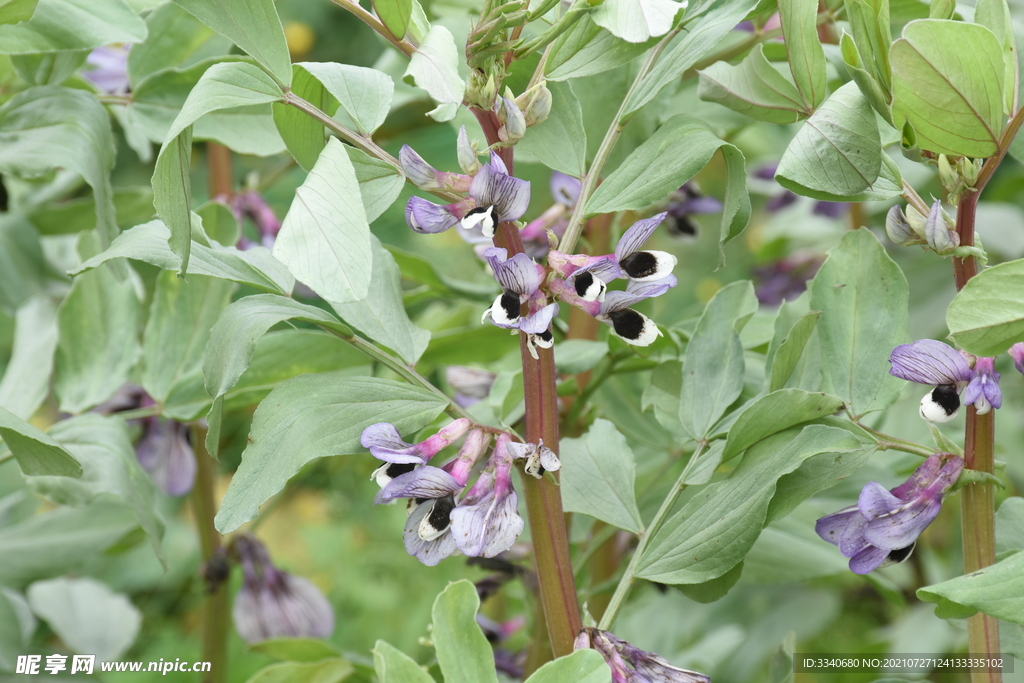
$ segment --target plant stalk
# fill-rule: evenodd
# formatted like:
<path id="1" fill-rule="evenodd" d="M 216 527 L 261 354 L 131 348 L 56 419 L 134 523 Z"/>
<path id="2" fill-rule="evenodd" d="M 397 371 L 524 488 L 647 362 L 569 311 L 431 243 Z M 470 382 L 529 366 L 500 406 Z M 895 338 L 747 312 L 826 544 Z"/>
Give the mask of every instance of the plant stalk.
<path id="1" fill-rule="evenodd" d="M 216 513 L 215 488 L 216 472 L 214 462 L 205 448 L 206 429 L 198 426 L 192 426 L 192 445 L 197 465 L 196 482 L 190 497 L 204 563 L 209 561 L 222 546 L 222 537 L 215 527 L 214 518 Z M 202 660 L 211 663 L 210 671 L 202 674 L 201 683 L 222 683 L 226 680 L 227 668 L 227 639 L 230 626 L 230 597 L 227 581 L 218 584 L 214 590 L 206 594 L 203 609 L 202 634 Z"/>
<path id="2" fill-rule="evenodd" d="M 532 538 L 540 596 L 552 651 L 557 658 L 571 653 L 576 635 L 582 627 L 560 492 L 556 476 L 538 479 L 525 475 L 522 480 Z M 526 416 L 526 440 L 531 443 L 542 442 L 557 453 L 559 442 L 558 407 L 553 349 L 537 349 L 538 360 L 534 358 L 527 344 L 527 335 L 520 333 Z M 512 222 L 502 222 L 494 239 L 495 244 L 506 249 L 509 257 L 524 251 L 518 230 Z M 473 112 L 479 122 L 489 144 L 497 143 L 499 123 L 494 112 L 473 108 Z M 514 172 L 512 147 L 497 149 L 510 174 Z"/>
<path id="3" fill-rule="evenodd" d="M 211 199 L 229 199 L 234 191 L 234 185 L 231 150 L 222 144 L 214 142 L 207 142 L 206 146 L 209 194 Z"/>
<path id="4" fill-rule="evenodd" d="M 351 13 L 384 38 L 407 57 L 411 56 L 417 46 L 402 37 L 397 37 L 375 16 L 356 2 L 348 0 L 332 0 L 333 3 Z"/>
<path id="5" fill-rule="evenodd" d="M 991 483 L 974 483 L 964 488 L 962 499 L 962 514 L 964 569 L 967 575 L 995 563 L 994 489 Z M 994 410 L 980 416 L 972 404 L 967 411 L 964 451 L 965 464 L 967 468 L 994 474 Z M 968 641 L 970 655 L 977 657 L 986 657 L 1000 652 L 999 625 L 995 617 L 980 612 L 968 619 Z M 1001 159 L 1001 155 L 986 162 L 975 192 L 968 193 L 959 202 L 957 214 L 957 230 L 962 246 L 974 246 L 974 239 L 976 210 L 981 189 L 991 176 L 994 168 L 986 175 L 984 171 L 990 168 L 989 163 Z M 975 257 L 954 258 L 954 274 L 958 292 L 979 271 Z M 997 670 L 971 671 L 971 683 L 1002 683 L 1001 672 Z M 1020 125 L 1020 115 L 1014 119 Z"/>

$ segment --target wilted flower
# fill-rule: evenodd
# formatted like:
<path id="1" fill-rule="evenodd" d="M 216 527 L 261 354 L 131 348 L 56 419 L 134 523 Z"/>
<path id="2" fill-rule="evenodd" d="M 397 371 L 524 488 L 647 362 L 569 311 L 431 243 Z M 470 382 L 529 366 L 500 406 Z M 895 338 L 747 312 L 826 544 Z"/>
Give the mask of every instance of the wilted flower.
<path id="1" fill-rule="evenodd" d="M 967 359 L 960 353 L 943 343 L 927 339 L 897 346 L 890 355 L 890 374 L 899 378 L 935 387 L 921 399 L 920 413 L 923 419 L 932 422 L 948 422 L 957 415 L 961 402 L 960 395 L 975 375 Z M 966 395 L 964 403 L 975 403 L 980 396 L 991 402 L 988 396 L 998 393 L 998 373 L 992 373 L 990 361 L 986 366 L 990 370 L 977 384 L 978 391 L 971 394 L 969 402 Z M 979 404 L 977 408 L 987 410 L 984 404 Z M 1001 395 L 996 399 L 1001 406 Z"/>
<path id="2" fill-rule="evenodd" d="M 560 470 L 560 461 L 556 453 L 548 447 L 540 439 L 539 444 L 510 442 L 507 447 L 514 460 L 525 458 L 524 471 L 535 478 L 540 479 L 547 470 L 552 472 Z"/>
<path id="3" fill-rule="evenodd" d="M 507 448 L 510 438 L 506 433 L 498 437 L 493 453 L 486 467 L 465 497 L 451 513 L 451 530 L 458 548 L 467 556 L 492 557 L 508 549 L 523 531 L 525 524 L 517 510 L 518 498 L 511 481 L 512 457 Z"/>
<path id="4" fill-rule="evenodd" d="M 820 519 L 816 522 L 816 531 L 821 538 L 839 547 L 842 554 L 850 559 L 849 566 L 854 573 L 865 574 L 877 568 L 901 562 L 910 556 L 919 536 L 936 517 L 940 511 L 943 496 L 957 480 L 964 466 L 964 461 L 959 457 L 946 453 L 938 453 L 927 458 L 906 482 L 889 491 L 876 482 L 869 482 L 862 491 L 857 504 Z"/>
<path id="5" fill-rule="evenodd" d="M 189 437 L 189 427 L 177 421 L 154 417 L 142 418 L 143 433 L 135 448 L 139 463 L 150 475 L 157 487 L 171 496 L 182 496 L 192 490 L 195 480 L 197 465 Z"/>
<path id="6" fill-rule="evenodd" d="M 129 46 L 125 45 L 109 45 L 96 48 L 86 57 L 86 63 L 94 67 L 83 72 L 83 76 L 94 84 L 105 93 L 119 95 L 123 95 L 129 92 L 129 81 L 127 73 L 127 61 Z"/>
<path id="7" fill-rule="evenodd" d="M 334 614 L 331 605 L 320 591 L 308 580 L 279 570 L 273 565 L 264 545 L 251 536 L 244 535 L 234 539 L 233 548 L 244 573 L 244 584 L 235 599 L 232 612 L 235 627 L 242 639 L 251 644 L 278 637 L 323 638 L 330 636 L 334 629 Z"/>
<path id="8" fill-rule="evenodd" d="M 574 650 L 593 649 L 602 655 L 612 671 L 612 683 L 710 683 L 710 677 L 700 673 L 675 667 L 666 660 L 655 654 L 641 650 L 628 642 L 620 639 L 610 632 L 587 627 L 581 630 L 574 643 Z"/>
<path id="9" fill-rule="evenodd" d="M 528 182 L 509 175 L 506 166 L 497 153 L 491 151 L 490 162 L 480 167 L 470 184 L 468 199 L 450 205 L 438 205 L 418 197 L 411 197 L 406 208 L 406 219 L 409 227 L 418 232 L 429 233 L 442 232 L 459 223 L 466 229 L 480 228 L 484 237 L 491 238 L 500 222 L 517 220 L 525 213 L 529 205 L 530 187 Z"/>

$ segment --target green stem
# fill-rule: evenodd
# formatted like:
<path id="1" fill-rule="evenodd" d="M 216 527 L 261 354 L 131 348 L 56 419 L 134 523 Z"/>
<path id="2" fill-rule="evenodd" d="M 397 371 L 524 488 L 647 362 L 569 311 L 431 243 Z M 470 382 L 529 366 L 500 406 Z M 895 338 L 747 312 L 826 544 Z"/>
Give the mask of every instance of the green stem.
<path id="1" fill-rule="evenodd" d="M 969 574 L 995 563 L 994 489 L 991 483 L 974 483 L 964 488 L 962 499 L 962 536 L 965 573 Z M 994 410 L 979 416 L 973 404 L 967 411 L 964 451 L 964 461 L 967 468 L 994 474 Z M 957 230 L 962 246 L 973 246 L 977 205 L 981 190 L 988 181 L 1013 138 L 1004 131 L 1000 154 L 986 162 L 976 187 L 977 191 L 966 194 L 957 207 Z M 996 618 L 980 612 L 968 619 L 968 641 L 970 655 L 984 658 L 1000 651 L 999 624 Z M 978 265 L 974 256 L 963 259 L 954 258 L 954 275 L 958 292 L 978 271 Z M 971 683 L 1000 683 L 1002 679 L 1000 671 L 971 671 Z M 1015 132 L 1023 119 L 1019 111 L 1006 130 Z"/>
<path id="2" fill-rule="evenodd" d="M 903 190 L 902 197 L 920 213 L 925 216 L 929 215 L 930 209 L 927 203 L 923 200 L 913 187 L 905 180 L 903 182 Z"/>
<path id="3" fill-rule="evenodd" d="M 579 196 L 570 218 L 568 227 L 559 245 L 559 250 L 567 254 L 573 253 L 576 243 L 581 235 L 585 224 L 585 208 L 587 203 L 597 186 L 604 166 L 607 162 L 616 143 L 630 118 L 625 113 L 625 109 L 633 94 L 653 67 L 662 51 L 681 29 L 674 29 L 667 34 L 651 51 L 630 87 L 608 129 L 583 181 Z"/>
<path id="4" fill-rule="evenodd" d="M 333 3 L 350 12 L 383 37 L 408 58 L 416 50 L 416 45 L 402 37 L 396 38 L 391 32 L 378 18 L 355 2 L 348 0 L 332 0 Z"/>
<path id="5" fill-rule="evenodd" d="M 354 146 L 370 155 L 394 167 L 397 172 L 404 175 L 400 162 L 379 146 L 371 139 L 347 128 L 308 101 L 291 92 L 285 92 L 284 103 L 295 107 L 320 122 L 326 127 Z M 432 190 L 431 194 L 446 201 L 452 202 L 459 201 L 462 197 L 453 193 Z"/>
<path id="6" fill-rule="evenodd" d="M 192 426 L 192 443 L 197 465 L 196 479 L 191 499 L 204 562 L 208 562 L 222 546 L 222 537 L 213 525 L 216 512 L 215 489 L 215 463 L 205 449 L 206 430 L 198 426 Z M 202 631 L 202 660 L 211 663 L 210 671 L 202 674 L 201 683 L 222 683 L 226 680 L 227 668 L 227 639 L 230 626 L 229 614 L 231 601 L 227 582 L 221 582 L 213 591 L 207 593 L 204 601 Z"/>
<path id="7" fill-rule="evenodd" d="M 854 419 L 853 423 L 871 436 L 875 438 L 877 447 L 881 450 L 898 450 L 922 456 L 923 457 L 928 457 L 936 453 L 936 449 L 928 447 L 924 445 L 901 439 L 882 433 L 867 426 Z"/>
<path id="8" fill-rule="evenodd" d="M 536 50 L 549 44 L 562 34 L 592 8 L 583 0 L 578 0 L 558 21 L 536 38 L 516 49 L 514 53 L 514 59 L 519 60 L 524 58 Z"/>
<path id="9" fill-rule="evenodd" d="M 637 579 L 636 571 L 650 541 L 658 532 L 672 510 L 679 496 L 686 487 L 686 478 L 692 468 L 707 449 L 707 442 L 700 442 L 690 459 L 647 528 L 638 534 L 639 542 L 598 625 L 598 629 L 611 630 L 619 611 Z"/>

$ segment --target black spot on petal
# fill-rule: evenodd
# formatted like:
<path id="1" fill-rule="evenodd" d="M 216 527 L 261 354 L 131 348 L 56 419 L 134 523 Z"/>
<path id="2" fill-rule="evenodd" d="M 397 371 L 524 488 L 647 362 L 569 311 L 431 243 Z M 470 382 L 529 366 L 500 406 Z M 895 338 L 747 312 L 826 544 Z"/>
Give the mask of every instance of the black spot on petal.
<path id="1" fill-rule="evenodd" d="M 450 495 L 443 498 L 436 499 L 427 516 L 427 520 L 432 527 L 438 531 L 442 531 L 450 526 L 450 515 L 455 506 L 454 498 Z"/>
<path id="2" fill-rule="evenodd" d="M 631 340 L 635 340 L 639 339 L 644 329 L 645 319 L 642 315 L 630 309 L 629 309 L 608 312 L 608 316 L 612 322 L 613 327 L 616 333 L 621 337 Z"/>
<path id="3" fill-rule="evenodd" d="M 655 255 L 645 251 L 636 251 L 620 261 L 620 267 L 632 278 L 636 279 L 650 276 L 656 272 L 658 264 L 657 259 Z"/>
<path id="4" fill-rule="evenodd" d="M 960 398 L 954 385 L 942 385 L 935 387 L 931 394 L 932 401 L 938 405 L 945 411 L 947 415 L 952 415 L 960 408 Z"/>
<path id="5" fill-rule="evenodd" d="M 588 271 L 586 271 L 574 278 L 574 285 L 577 296 L 584 297 L 594 282 L 594 277 L 592 273 Z"/>
<path id="6" fill-rule="evenodd" d="M 477 214 L 482 214 L 487 212 L 493 210 L 493 207 L 476 207 L 466 212 L 464 219 Z"/>
<path id="7" fill-rule="evenodd" d="M 901 549 L 891 550 L 885 561 L 890 564 L 896 564 L 905 561 L 912 553 L 916 545 L 916 541 L 909 546 Z"/>
<path id="8" fill-rule="evenodd" d="M 666 222 L 667 230 L 670 234 L 677 235 L 696 236 L 698 232 L 698 224 L 688 216 L 684 215 L 679 217 L 669 216 Z"/>
<path id="9" fill-rule="evenodd" d="M 415 463 L 390 463 L 385 471 L 386 475 L 392 479 L 393 479 L 403 474 L 413 471 L 415 468 Z"/>
<path id="10" fill-rule="evenodd" d="M 514 292 L 506 290 L 502 295 L 500 299 L 500 306 L 504 312 L 507 319 L 511 321 L 517 320 L 520 316 L 520 308 L 521 308 L 519 295 Z"/>

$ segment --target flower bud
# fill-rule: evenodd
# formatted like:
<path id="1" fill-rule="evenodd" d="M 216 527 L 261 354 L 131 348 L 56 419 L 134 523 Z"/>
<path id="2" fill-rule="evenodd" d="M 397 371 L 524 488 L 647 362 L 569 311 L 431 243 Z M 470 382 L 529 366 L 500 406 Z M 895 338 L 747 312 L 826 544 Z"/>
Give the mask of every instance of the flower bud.
<path id="1" fill-rule="evenodd" d="M 506 97 L 502 97 L 496 102 L 495 109 L 498 120 L 502 124 L 498 131 L 498 137 L 503 142 L 515 145 L 525 134 L 527 125 L 524 115 L 515 102 Z"/>
<path id="2" fill-rule="evenodd" d="M 927 217 L 919 211 L 912 205 L 908 204 L 906 214 L 907 221 L 913 230 L 922 241 L 926 241 L 926 229 Z"/>
<path id="3" fill-rule="evenodd" d="M 543 81 L 518 97 L 515 101 L 517 105 L 524 114 L 527 128 L 539 124 L 546 120 L 551 111 L 552 103 L 552 94 Z"/>
<path id="4" fill-rule="evenodd" d="M 939 153 L 937 163 L 940 181 L 944 188 L 950 191 L 955 188 L 960 179 L 956 171 L 949 162 L 948 157 L 944 154 Z"/>
<path id="5" fill-rule="evenodd" d="M 481 166 L 475 146 L 470 140 L 467 132 L 465 126 L 462 126 L 458 134 L 457 141 L 457 155 L 460 168 L 468 175 L 475 175 Z"/>
<path id="6" fill-rule="evenodd" d="M 907 220 L 900 206 L 895 204 L 889 211 L 887 215 L 885 224 L 886 232 L 890 240 L 896 244 L 904 246 L 915 244 L 921 244 L 920 240 Z"/>
<path id="7" fill-rule="evenodd" d="M 959 236 L 952 228 L 955 224 L 942 207 L 941 202 L 937 200 L 934 204 L 926 221 L 925 234 L 929 247 L 941 254 L 946 253 L 959 246 Z"/>

